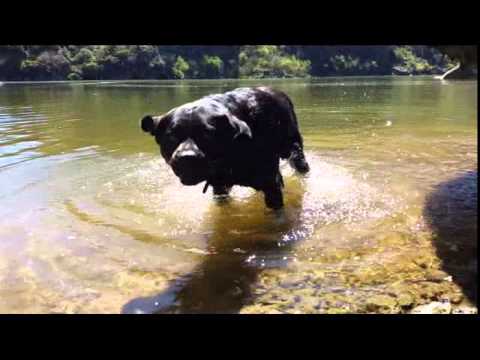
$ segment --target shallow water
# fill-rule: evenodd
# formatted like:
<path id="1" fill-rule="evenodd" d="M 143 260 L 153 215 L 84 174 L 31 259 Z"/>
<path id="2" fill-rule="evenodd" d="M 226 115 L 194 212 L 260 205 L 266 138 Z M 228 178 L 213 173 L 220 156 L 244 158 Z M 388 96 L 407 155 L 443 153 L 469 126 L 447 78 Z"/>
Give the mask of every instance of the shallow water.
<path id="1" fill-rule="evenodd" d="M 474 302 L 472 276 L 476 279 L 477 117 L 477 81 L 440 81 L 425 77 L 373 77 L 288 80 L 152 81 L 0 84 L 0 313 L 227 312 L 330 312 L 336 309 L 361 312 L 386 312 L 392 309 L 369 303 L 372 296 L 393 296 L 398 312 L 399 296 L 425 294 L 416 288 L 417 281 L 428 281 L 428 273 L 437 269 L 454 278 L 428 299 L 460 292 L 467 301 Z M 140 131 L 137 121 L 146 113 L 158 114 L 207 94 L 260 84 L 271 85 L 289 93 L 295 105 L 312 171 L 307 177 L 297 177 L 286 163 L 281 165 L 285 180 L 285 209 L 280 215 L 265 208 L 262 195 L 247 188 L 235 187 L 229 201 L 212 200 L 211 190 L 202 195 L 203 185 L 183 187 L 160 157 L 154 140 Z M 401 295 L 391 289 L 400 286 Z"/>

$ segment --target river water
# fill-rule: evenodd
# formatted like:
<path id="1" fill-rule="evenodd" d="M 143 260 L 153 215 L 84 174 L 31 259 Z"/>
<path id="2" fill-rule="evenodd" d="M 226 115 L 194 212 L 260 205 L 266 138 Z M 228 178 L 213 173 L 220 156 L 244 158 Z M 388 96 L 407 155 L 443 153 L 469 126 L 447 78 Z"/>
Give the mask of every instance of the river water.
<path id="1" fill-rule="evenodd" d="M 464 303 L 476 303 L 477 231 L 477 81 L 441 81 L 426 77 L 353 77 L 300 80 L 117 81 L 61 83 L 0 83 L 0 313 L 160 313 L 164 312 L 281 313 L 406 312 L 415 305 L 437 300 Z M 212 198 L 211 189 L 202 195 L 203 185 L 183 187 L 160 156 L 154 140 L 139 129 L 139 120 L 145 113 L 160 114 L 173 107 L 208 94 L 227 91 L 240 86 L 270 85 L 286 92 L 294 102 L 312 171 L 306 177 L 297 177 L 286 163 L 281 165 L 285 180 L 285 210 L 280 215 L 265 208 L 262 195 L 248 188 L 235 187 L 229 201 L 219 202 Z"/>

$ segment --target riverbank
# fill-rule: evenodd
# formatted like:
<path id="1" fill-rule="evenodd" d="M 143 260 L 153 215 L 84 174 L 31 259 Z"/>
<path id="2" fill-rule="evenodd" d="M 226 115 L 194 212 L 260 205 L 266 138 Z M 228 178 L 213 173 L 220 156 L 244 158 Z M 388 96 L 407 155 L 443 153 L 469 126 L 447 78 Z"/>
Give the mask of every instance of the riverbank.
<path id="1" fill-rule="evenodd" d="M 440 75 L 451 67 L 451 60 L 435 48 L 426 46 L 305 46 L 271 45 L 218 46 L 106 45 L 0 45 L 0 80 L 18 81 L 81 80 L 148 79 L 197 79 L 252 78 L 263 79 L 272 77 L 281 78 L 331 76 L 360 76 L 365 75 L 376 76 L 396 74 L 416 75 L 421 74 Z M 455 49 L 462 56 L 466 49 Z"/>

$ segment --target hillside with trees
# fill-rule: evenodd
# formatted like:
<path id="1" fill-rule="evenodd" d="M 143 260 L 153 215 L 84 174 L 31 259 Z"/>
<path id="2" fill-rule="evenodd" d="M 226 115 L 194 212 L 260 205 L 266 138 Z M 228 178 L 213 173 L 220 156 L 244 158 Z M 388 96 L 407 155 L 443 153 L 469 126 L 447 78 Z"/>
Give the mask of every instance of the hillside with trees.
<path id="1" fill-rule="evenodd" d="M 213 46 L 111 45 L 52 45 L 48 46 L 20 45 L 0 46 L 0 80 L 7 81 L 74 80 L 145 79 L 166 79 L 247 78 L 282 78 L 318 76 L 440 74 L 453 66 L 453 60 L 433 47 L 424 46 L 281 46 L 273 45 L 226 46 Z"/>

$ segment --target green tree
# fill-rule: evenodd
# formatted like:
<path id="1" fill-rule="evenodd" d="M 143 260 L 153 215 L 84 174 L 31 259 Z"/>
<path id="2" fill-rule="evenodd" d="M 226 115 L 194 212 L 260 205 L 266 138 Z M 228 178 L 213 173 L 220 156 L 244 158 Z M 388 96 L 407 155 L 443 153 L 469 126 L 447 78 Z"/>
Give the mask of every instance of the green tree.
<path id="1" fill-rule="evenodd" d="M 87 48 L 81 48 L 76 55 L 71 58 L 71 62 L 74 64 L 82 64 L 87 63 L 96 62 L 96 58 L 93 51 Z"/>
<path id="2" fill-rule="evenodd" d="M 201 63 L 202 65 L 202 77 L 209 78 L 219 78 L 222 76 L 223 72 L 223 62 L 221 58 L 217 56 L 212 56 L 204 55 Z"/>
<path id="3" fill-rule="evenodd" d="M 400 46 L 402 47 L 397 47 L 393 50 L 395 55 L 397 59 L 394 69 L 398 72 L 403 73 L 416 74 L 423 73 L 427 73 L 431 71 L 433 67 L 427 60 L 416 55 L 413 50 L 411 46 Z"/>
<path id="4" fill-rule="evenodd" d="M 188 78 L 294 77 L 340 75 L 389 75 L 393 73 L 404 74 L 441 74 L 453 66 L 451 58 L 466 65 L 474 72 L 476 68 L 476 46 L 470 46 L 303 46 L 295 45 L 221 46 L 135 45 L 7 45 L 0 47 L 0 80 L 45 80 L 84 79 L 155 79 Z M 450 56 L 443 55 L 442 51 Z"/>
<path id="5" fill-rule="evenodd" d="M 70 73 L 67 77 L 67 80 L 71 81 L 82 80 L 82 78 L 80 74 L 76 72 L 74 72 Z"/>
<path id="6" fill-rule="evenodd" d="M 178 56 L 175 63 L 172 68 L 173 75 L 178 79 L 184 79 L 187 72 L 190 68 L 189 64 L 180 56 Z"/>
<path id="7" fill-rule="evenodd" d="M 23 61 L 20 68 L 26 80 L 64 80 L 71 71 L 71 66 L 68 60 L 60 53 L 52 51 L 44 51 L 35 59 L 27 59 Z"/>
<path id="8" fill-rule="evenodd" d="M 304 77 L 309 75 L 311 61 L 301 59 L 292 54 L 287 54 L 281 47 L 273 45 L 263 45 L 261 46 L 243 46 L 239 55 L 240 77 L 253 77 L 257 78 L 274 77 Z"/>
<path id="9" fill-rule="evenodd" d="M 22 62 L 27 58 L 27 54 L 23 46 L 17 46 L 7 45 L 5 46 L 0 46 L 0 80 L 18 80 L 21 75 L 21 66 Z"/>

